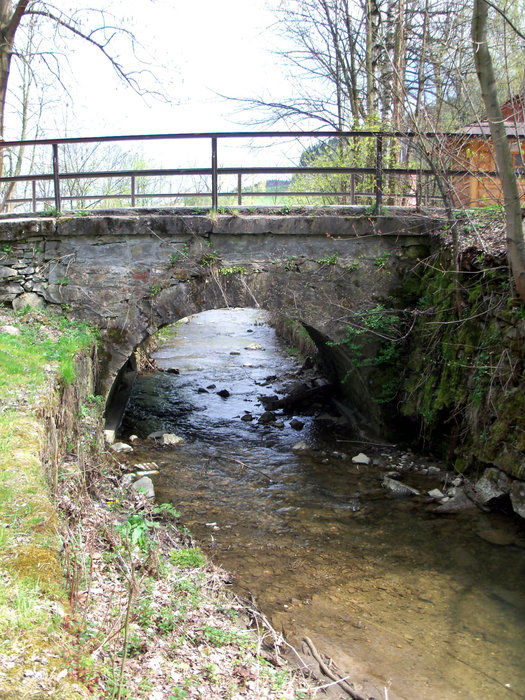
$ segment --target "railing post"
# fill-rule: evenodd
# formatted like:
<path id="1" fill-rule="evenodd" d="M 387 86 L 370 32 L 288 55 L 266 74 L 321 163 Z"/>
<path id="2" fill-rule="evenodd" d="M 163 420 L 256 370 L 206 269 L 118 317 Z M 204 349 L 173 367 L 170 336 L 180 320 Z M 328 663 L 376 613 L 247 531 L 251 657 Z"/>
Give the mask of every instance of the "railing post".
<path id="1" fill-rule="evenodd" d="M 212 140 L 212 197 L 212 210 L 216 212 L 218 209 L 218 174 L 217 151 L 217 137 L 213 135 Z"/>
<path id="2" fill-rule="evenodd" d="M 383 183 L 383 137 L 380 133 L 376 138 L 376 162 L 375 185 L 374 191 L 375 197 L 375 208 L 376 214 L 379 213 L 382 205 Z"/>
<path id="3" fill-rule="evenodd" d="M 356 204 L 355 191 L 355 182 L 356 178 L 355 173 L 351 173 L 350 178 L 350 202 L 351 206 Z"/>
<path id="4" fill-rule="evenodd" d="M 34 179 L 32 182 L 32 198 L 33 212 L 36 213 L 37 211 L 37 191 L 36 182 Z"/>
<path id="5" fill-rule="evenodd" d="M 55 210 L 58 215 L 61 211 L 61 204 L 60 181 L 59 163 L 58 152 L 58 144 L 52 144 L 53 152 L 53 174 L 54 188 Z"/>
<path id="6" fill-rule="evenodd" d="M 240 173 L 238 174 L 237 187 L 237 199 L 238 205 L 242 205 L 242 174 Z"/>
<path id="7" fill-rule="evenodd" d="M 134 208 L 136 204 L 136 177 L 135 175 L 131 175 L 131 207 Z"/>

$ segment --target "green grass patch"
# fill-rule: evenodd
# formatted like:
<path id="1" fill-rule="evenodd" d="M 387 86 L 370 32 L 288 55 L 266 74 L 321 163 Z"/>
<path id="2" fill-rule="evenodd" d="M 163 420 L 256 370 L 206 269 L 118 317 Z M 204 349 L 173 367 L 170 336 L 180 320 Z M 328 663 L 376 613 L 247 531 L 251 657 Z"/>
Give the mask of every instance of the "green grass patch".
<path id="1" fill-rule="evenodd" d="M 29 313 L 25 315 L 12 315 L 11 324 L 19 330 L 19 335 L 0 334 L 0 400 L 12 396 L 25 388 L 37 389 L 45 383 L 47 366 L 54 363 L 58 368 L 58 376 L 66 385 L 75 381 L 75 357 L 96 340 L 96 332 L 86 323 L 68 320 L 65 316 L 46 317 L 39 313 Z"/>
<path id="2" fill-rule="evenodd" d="M 171 550 L 170 555 L 172 563 L 183 568 L 200 568 L 206 564 L 206 559 L 200 548 L 187 548 L 189 549 Z"/>

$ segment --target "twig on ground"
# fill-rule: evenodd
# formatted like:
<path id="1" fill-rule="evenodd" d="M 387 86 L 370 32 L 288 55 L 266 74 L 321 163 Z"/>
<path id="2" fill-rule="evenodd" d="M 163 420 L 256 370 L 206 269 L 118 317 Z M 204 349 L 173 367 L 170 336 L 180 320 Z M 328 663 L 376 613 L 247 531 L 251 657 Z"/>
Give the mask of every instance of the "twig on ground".
<path id="1" fill-rule="evenodd" d="M 365 697 L 356 691 L 342 678 L 338 678 L 329 668 L 319 655 L 315 646 L 308 636 L 303 638 L 316 662 L 319 664 L 320 669 L 323 673 L 325 675 L 334 681 L 354 700 L 367 700 Z"/>

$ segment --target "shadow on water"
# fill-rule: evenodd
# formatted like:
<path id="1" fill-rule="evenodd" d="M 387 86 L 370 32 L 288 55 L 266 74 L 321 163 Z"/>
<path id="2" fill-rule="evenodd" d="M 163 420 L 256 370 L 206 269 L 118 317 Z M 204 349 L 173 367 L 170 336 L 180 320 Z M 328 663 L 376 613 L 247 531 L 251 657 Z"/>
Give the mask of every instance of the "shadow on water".
<path id="1" fill-rule="evenodd" d="M 525 697 L 525 578 L 525 550 L 518 536 L 510 547 L 498 547 L 479 538 L 477 530 L 492 526 L 513 528 L 513 524 L 475 510 L 449 516 L 435 515 L 429 498 L 393 499 L 381 487 L 382 474 L 393 468 L 403 472 L 403 479 L 424 492 L 442 486 L 446 473 L 421 474 L 430 461 L 392 448 L 366 447 L 372 466 L 353 465 L 351 457 L 363 447 L 354 444 L 337 419 L 326 414 L 326 407 L 312 405 L 297 416 L 278 413 L 273 425 L 257 422 L 266 410 L 259 397 L 284 393 L 288 384 L 305 380 L 296 376 L 300 366 L 282 347 L 260 310 L 207 311 L 178 326 L 176 335 L 165 335 L 155 355 L 160 371 L 138 377 L 120 433 L 125 437 L 134 432 L 144 439 L 152 431 L 174 432 L 184 438 L 183 445 L 162 450 L 142 441 L 133 453 L 136 461 L 154 461 L 161 467 L 155 483 L 158 500 L 173 502 L 182 513 L 183 521 L 219 565 L 234 573 L 236 590 L 242 595 L 253 595 L 262 610 L 297 647 L 306 635 L 372 697 L 396 699 L 447 700 Z M 291 449 L 301 439 L 308 447 L 301 452 Z M 294 416 L 302 425 L 300 431 L 290 425 Z"/>

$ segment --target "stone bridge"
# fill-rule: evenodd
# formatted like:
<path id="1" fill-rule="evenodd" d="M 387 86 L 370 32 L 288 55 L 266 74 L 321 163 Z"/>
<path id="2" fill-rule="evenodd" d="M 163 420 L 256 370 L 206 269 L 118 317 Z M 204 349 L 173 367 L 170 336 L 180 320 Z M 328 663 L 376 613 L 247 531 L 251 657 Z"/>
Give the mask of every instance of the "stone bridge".
<path id="1" fill-rule="evenodd" d="M 325 340 L 339 341 L 353 312 L 372 307 L 396 292 L 419 258 L 429 253 L 433 231 L 440 222 L 411 213 L 374 217 L 353 209 L 326 213 L 278 214 L 244 213 L 225 215 L 190 214 L 182 211 L 118 213 L 53 218 L 9 219 L 0 220 L 0 299 L 16 308 L 42 300 L 47 304 L 60 306 L 73 316 L 88 320 L 100 328 L 103 348 L 99 391 L 107 398 L 115 379 L 139 344 L 160 328 L 192 313 L 231 306 L 256 307 L 302 322 L 319 347 L 327 348 Z M 355 400 L 362 403 L 366 388 L 355 389 Z"/>

